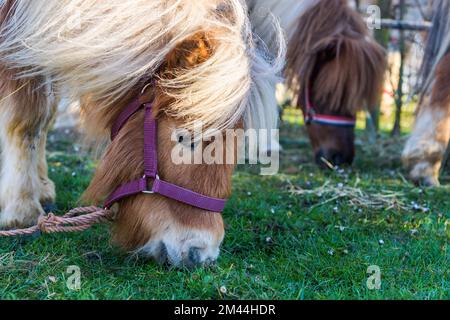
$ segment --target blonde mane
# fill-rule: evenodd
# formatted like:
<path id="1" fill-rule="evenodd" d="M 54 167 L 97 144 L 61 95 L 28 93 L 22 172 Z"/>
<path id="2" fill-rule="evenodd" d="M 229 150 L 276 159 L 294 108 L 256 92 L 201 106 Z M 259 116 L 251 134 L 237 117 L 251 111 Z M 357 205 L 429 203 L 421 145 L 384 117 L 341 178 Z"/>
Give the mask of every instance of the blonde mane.
<path id="1" fill-rule="evenodd" d="M 255 127 L 276 128 L 278 118 L 276 104 L 264 92 L 264 88 L 277 81 L 277 74 L 281 71 L 284 50 L 282 41 L 278 41 L 282 48 L 276 56 L 271 57 L 254 44 L 245 4 L 239 0 L 213 0 L 209 1 L 181 0 L 150 1 L 146 0 L 111 0 L 107 1 L 87 0 L 15 0 L 7 20 L 0 33 L 0 62 L 11 68 L 22 70 L 20 77 L 50 76 L 52 81 L 65 88 L 74 100 L 88 96 L 90 100 L 96 102 L 98 112 L 107 113 L 117 100 L 136 89 L 137 85 L 156 76 L 166 57 L 180 42 L 200 31 L 205 31 L 215 44 L 211 58 L 193 69 L 176 71 L 174 75 L 159 80 L 159 85 L 175 100 L 166 112 L 186 120 L 186 126 L 192 125 L 194 121 L 202 121 L 205 126 L 221 129 L 231 126 L 243 118 L 247 125 Z M 105 135 L 110 128 L 102 128 Z"/>

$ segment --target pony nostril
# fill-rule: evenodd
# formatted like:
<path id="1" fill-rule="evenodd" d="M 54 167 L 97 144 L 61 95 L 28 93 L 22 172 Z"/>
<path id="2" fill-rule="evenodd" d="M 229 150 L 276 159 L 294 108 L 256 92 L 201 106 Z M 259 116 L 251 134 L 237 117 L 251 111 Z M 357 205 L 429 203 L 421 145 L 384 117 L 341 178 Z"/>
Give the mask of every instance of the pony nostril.
<path id="1" fill-rule="evenodd" d="M 167 246 L 162 242 L 161 241 L 159 248 L 158 247 L 158 252 L 156 260 L 159 264 L 164 264 L 168 259 L 168 253 Z"/>
<path id="2" fill-rule="evenodd" d="M 335 166 L 339 166 L 343 164 L 344 164 L 344 157 L 339 153 L 335 153 L 332 157 L 332 161 Z"/>
<path id="3" fill-rule="evenodd" d="M 315 160 L 318 165 L 321 166 L 323 163 L 323 159 L 325 158 L 324 153 L 322 150 L 320 150 L 316 153 L 315 158 Z"/>
<path id="4" fill-rule="evenodd" d="M 346 156 L 342 153 L 338 151 L 331 150 L 325 149 L 321 149 L 321 150 L 317 152 L 315 156 L 316 158 L 316 162 L 321 168 L 326 169 L 332 169 L 332 170 L 339 166 L 347 164 L 351 165 L 351 164 L 353 160 L 352 158 L 346 158 Z"/>
<path id="5" fill-rule="evenodd" d="M 189 264 L 193 265 L 197 265 L 201 263 L 201 259 L 200 248 L 199 248 L 194 247 L 189 250 L 188 259 Z"/>
<path id="6" fill-rule="evenodd" d="M 325 151 L 323 151 L 322 149 L 316 153 L 315 160 L 317 165 L 322 169 L 329 169 L 333 170 L 334 169 L 336 165 L 333 161 L 332 157 L 330 157 L 329 152 Z"/>

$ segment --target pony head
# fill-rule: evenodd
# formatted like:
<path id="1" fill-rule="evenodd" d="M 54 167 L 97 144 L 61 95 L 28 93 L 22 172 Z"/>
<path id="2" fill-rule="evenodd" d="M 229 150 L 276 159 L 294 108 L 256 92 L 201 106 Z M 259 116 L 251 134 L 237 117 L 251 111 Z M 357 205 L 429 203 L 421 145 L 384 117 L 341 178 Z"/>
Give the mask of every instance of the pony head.
<path id="1" fill-rule="evenodd" d="M 354 158 L 354 121 L 357 112 L 365 107 L 370 108 L 375 106 L 381 92 L 385 67 L 385 58 L 384 49 L 369 37 L 367 27 L 359 14 L 349 7 L 346 0 L 319 1 L 319 2 L 299 17 L 297 26 L 291 37 L 288 50 L 287 77 L 290 86 L 297 94 L 297 105 L 302 108 L 308 123 L 308 132 L 318 164 L 330 163 L 334 165 L 351 164 Z"/>
<path id="2" fill-rule="evenodd" d="M 180 127 L 194 133 L 196 123 L 201 123 L 205 131 L 223 133 L 226 128 L 276 129 L 278 116 L 274 89 L 282 64 L 284 49 L 281 41 L 280 54 L 269 62 L 269 56 L 254 44 L 246 4 L 240 0 L 213 0 L 209 1 L 179 0 L 111 0 L 107 1 L 87 0 L 10 0 L 12 17 L 2 26 L 0 52 L 3 63 L 20 71 L 19 77 L 39 77 L 50 80 L 55 87 L 76 100 L 81 100 L 82 112 L 82 124 L 88 135 L 98 142 L 104 141 L 108 144 L 91 184 L 83 196 L 86 202 L 103 205 L 105 201 L 119 186 L 144 177 L 144 110 L 139 110 L 130 117 L 113 140 L 109 140 L 114 125 L 133 100 L 140 96 L 143 102 L 153 102 L 152 115 L 158 125 L 156 146 L 160 179 L 206 197 L 226 199 L 230 194 L 234 163 L 216 164 L 176 164 L 172 158 L 172 151 L 175 147 L 195 150 L 209 147 L 208 143 L 197 144 L 197 140 L 174 135 Z M 122 199 L 112 207 L 117 217 L 113 232 L 114 241 L 126 250 L 140 253 L 177 266 L 206 264 L 216 260 L 224 234 L 224 224 L 220 213 L 201 209 L 155 194 L 141 193 Z M 224 158 L 237 151 L 226 142 L 222 149 Z"/>
<path id="3" fill-rule="evenodd" d="M 86 95 L 83 104 L 84 123 L 87 129 L 111 128 L 115 120 L 123 109 L 145 89 L 140 99 L 153 102 L 153 116 L 157 122 L 157 144 L 158 172 L 160 179 L 208 197 L 226 199 L 230 197 L 234 164 L 226 161 L 231 153 L 236 160 L 236 143 L 227 140 L 224 130 L 246 127 L 276 127 L 277 111 L 274 97 L 269 101 L 254 87 L 257 82 L 276 82 L 275 70 L 259 54 L 253 46 L 244 7 L 237 1 L 226 1 L 227 6 L 216 6 L 211 13 L 215 22 L 210 29 L 205 22 L 202 27 L 183 39 L 177 41 L 165 57 L 154 76 L 150 79 L 145 77 L 135 88 L 115 102 L 118 108 L 110 109 L 107 101 L 96 100 Z M 117 218 L 113 230 L 114 241 L 127 251 L 133 251 L 176 266 L 209 265 L 217 259 L 224 236 L 224 224 L 221 213 L 202 209 L 156 194 L 141 193 L 121 200 L 113 208 Z M 100 204 L 121 185 L 142 178 L 144 166 L 144 110 L 138 112 L 127 121 L 113 141 L 109 144 L 84 198 L 87 202 Z M 172 158 L 175 148 L 202 154 L 218 134 L 223 140 L 222 163 L 176 164 Z M 188 136 L 176 135 L 180 128 L 193 134 L 196 123 L 201 123 L 206 131 L 215 132 L 216 136 L 211 139 L 206 135 L 204 143 L 198 143 L 194 134 Z M 154 84 L 145 86 L 150 81 Z"/>

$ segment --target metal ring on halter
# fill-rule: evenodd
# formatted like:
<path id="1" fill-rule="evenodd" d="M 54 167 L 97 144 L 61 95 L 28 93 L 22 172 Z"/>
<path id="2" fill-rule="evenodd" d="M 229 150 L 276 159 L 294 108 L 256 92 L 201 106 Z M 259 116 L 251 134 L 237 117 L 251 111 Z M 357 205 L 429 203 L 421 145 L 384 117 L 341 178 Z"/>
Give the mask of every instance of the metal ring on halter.
<path id="1" fill-rule="evenodd" d="M 144 194 L 155 194 L 155 192 L 151 190 L 145 190 L 141 192 Z M 153 183 L 157 180 L 161 180 L 160 179 L 159 175 L 155 175 L 157 176 L 155 177 Z M 143 179 L 147 179 L 149 178 L 145 175 L 144 174 Z"/>

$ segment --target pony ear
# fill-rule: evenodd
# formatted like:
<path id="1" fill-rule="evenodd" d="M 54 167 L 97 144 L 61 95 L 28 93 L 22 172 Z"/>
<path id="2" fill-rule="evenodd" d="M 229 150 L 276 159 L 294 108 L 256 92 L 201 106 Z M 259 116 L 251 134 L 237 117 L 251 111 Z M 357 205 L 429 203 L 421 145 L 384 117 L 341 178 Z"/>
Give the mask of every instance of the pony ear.
<path id="1" fill-rule="evenodd" d="M 166 72 L 172 72 L 175 70 L 185 70 L 193 68 L 207 61 L 212 56 L 213 50 L 212 41 L 210 40 L 205 32 L 199 32 L 179 43 L 168 55 L 166 61 Z"/>
<path id="2" fill-rule="evenodd" d="M 212 45 L 213 41 L 209 38 L 206 32 L 199 32 L 187 38 L 176 45 L 168 54 L 164 63 L 161 68 L 160 79 L 164 79 L 164 82 L 176 81 L 177 76 L 185 78 L 183 75 L 205 63 L 213 54 L 214 50 Z M 170 106 L 174 103 L 175 96 L 169 93 L 178 86 L 170 87 L 158 87 L 157 89 L 154 107 L 154 111 L 156 115 L 162 114 L 163 112 L 167 114 L 171 112 Z"/>

